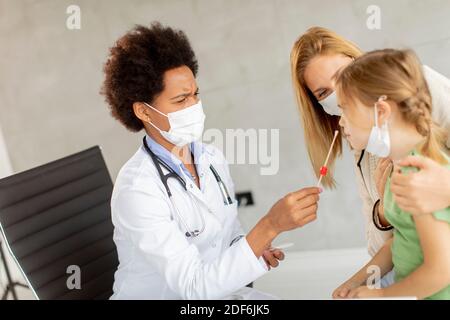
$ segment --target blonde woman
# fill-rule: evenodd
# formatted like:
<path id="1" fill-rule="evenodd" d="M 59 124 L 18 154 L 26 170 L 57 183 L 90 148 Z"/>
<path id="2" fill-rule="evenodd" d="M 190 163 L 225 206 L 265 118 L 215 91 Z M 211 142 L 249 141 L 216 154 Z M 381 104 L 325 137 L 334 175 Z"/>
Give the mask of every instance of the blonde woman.
<path id="1" fill-rule="evenodd" d="M 318 175 L 333 137 L 334 130 L 339 130 L 340 111 L 337 105 L 333 78 L 336 73 L 350 64 L 364 53 L 355 44 L 338 35 L 332 31 L 321 27 L 312 27 L 296 41 L 291 52 L 291 68 L 293 83 L 304 131 L 305 141 L 314 172 Z M 391 165 L 389 160 L 380 159 L 364 150 L 354 150 L 355 166 L 359 190 L 363 203 L 363 212 L 365 219 L 366 236 L 369 254 L 373 256 L 392 235 L 392 227 L 384 217 L 382 202 L 385 182 L 391 171 Z M 423 70 L 430 89 L 433 103 L 433 119 L 450 133 L 450 80 L 424 65 Z M 331 155 L 329 165 L 329 174 L 322 180 L 325 187 L 330 188 L 335 187 L 335 181 L 333 177 L 333 163 L 342 153 L 343 138 L 341 134 Z M 387 285 L 393 281 L 392 276 L 387 275 L 382 285 Z M 448 193 L 443 196 L 448 202 Z M 450 147 L 450 139 L 446 145 Z"/>
<path id="2" fill-rule="evenodd" d="M 410 155 L 418 155 L 434 161 L 440 165 L 443 171 L 450 172 L 450 157 L 444 153 L 444 130 L 435 124 L 431 118 L 432 106 L 430 93 L 423 74 L 423 68 L 415 54 L 410 50 L 401 50 L 385 49 L 370 52 L 356 59 L 354 63 L 339 72 L 336 81 L 336 89 L 339 105 L 342 110 L 340 121 L 344 133 L 352 147 L 356 150 L 367 149 L 377 155 L 390 158 L 395 161 Z M 450 299 L 450 208 L 413 216 L 399 207 L 392 194 L 390 178 L 387 179 L 384 197 L 385 218 L 394 226 L 393 238 L 387 241 L 370 262 L 333 293 L 334 298 L 354 298 L 412 296 L 422 299 Z M 374 266 L 378 267 L 382 276 L 394 268 L 395 283 L 385 288 L 366 285 L 371 270 Z M 417 170 L 411 167 L 396 167 L 395 171 L 407 175 Z M 441 183 L 441 178 L 435 183 Z"/>

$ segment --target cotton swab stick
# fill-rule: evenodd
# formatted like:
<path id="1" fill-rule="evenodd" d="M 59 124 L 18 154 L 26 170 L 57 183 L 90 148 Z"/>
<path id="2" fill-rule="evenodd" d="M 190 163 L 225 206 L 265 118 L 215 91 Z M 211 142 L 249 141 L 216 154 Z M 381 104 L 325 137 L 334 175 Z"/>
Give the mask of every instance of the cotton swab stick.
<path id="1" fill-rule="evenodd" d="M 322 178 L 325 176 L 326 176 L 328 170 L 327 166 L 334 144 L 339 133 L 338 129 L 337 131 L 336 129 L 334 133 L 334 139 L 333 137 L 332 143 L 330 147 L 324 164 L 320 169 L 320 175 L 318 180 L 317 187 L 319 187 L 321 183 Z"/>
<path id="2" fill-rule="evenodd" d="M 295 244 L 293 243 L 284 243 L 280 245 L 276 245 L 275 247 L 272 247 L 268 250 L 273 251 L 274 251 L 278 249 L 285 249 L 293 246 Z"/>

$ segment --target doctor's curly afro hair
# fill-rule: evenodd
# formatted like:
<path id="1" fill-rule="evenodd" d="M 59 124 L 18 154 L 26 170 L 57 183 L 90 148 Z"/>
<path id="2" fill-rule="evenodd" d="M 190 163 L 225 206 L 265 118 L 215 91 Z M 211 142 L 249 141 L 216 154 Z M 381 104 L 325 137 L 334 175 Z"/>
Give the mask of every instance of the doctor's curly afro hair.
<path id="1" fill-rule="evenodd" d="M 112 116 L 118 120 L 130 131 L 137 132 L 144 128 L 142 121 L 134 115 L 133 102 L 147 102 L 152 103 L 153 99 L 164 90 L 163 78 L 165 71 L 183 66 L 188 66 L 196 77 L 198 70 L 198 63 L 187 37 L 184 32 L 163 26 L 158 22 L 154 22 L 148 27 L 138 25 L 120 38 L 110 50 L 108 58 L 104 66 L 105 79 L 101 91 L 110 108 Z"/>

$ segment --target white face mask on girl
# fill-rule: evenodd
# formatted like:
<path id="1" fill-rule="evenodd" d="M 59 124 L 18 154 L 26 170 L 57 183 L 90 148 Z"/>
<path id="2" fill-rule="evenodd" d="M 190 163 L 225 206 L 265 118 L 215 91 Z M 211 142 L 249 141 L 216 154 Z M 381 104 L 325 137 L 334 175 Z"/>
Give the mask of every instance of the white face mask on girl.
<path id="1" fill-rule="evenodd" d="M 366 150 L 374 155 L 382 158 L 386 157 L 390 154 L 391 144 L 388 126 L 387 119 L 380 128 L 378 125 L 378 115 L 377 104 L 376 102 L 374 107 L 375 117 L 375 125 L 372 129 L 369 138 Z M 378 101 L 386 100 L 386 96 L 381 96 Z"/>
<path id="2" fill-rule="evenodd" d="M 330 115 L 341 116 L 341 110 L 338 106 L 337 97 L 335 91 L 329 95 L 324 99 L 320 101 L 319 102 L 319 103 L 322 107 L 326 113 Z"/>
<path id="3" fill-rule="evenodd" d="M 144 104 L 164 116 L 167 117 L 170 125 L 169 131 L 164 131 L 155 126 L 152 122 L 149 122 L 152 126 L 160 132 L 160 133 L 167 141 L 180 147 L 201 139 L 203 133 L 205 117 L 200 99 L 198 103 L 184 109 L 166 114 L 161 112 L 148 104 L 144 102 Z"/>

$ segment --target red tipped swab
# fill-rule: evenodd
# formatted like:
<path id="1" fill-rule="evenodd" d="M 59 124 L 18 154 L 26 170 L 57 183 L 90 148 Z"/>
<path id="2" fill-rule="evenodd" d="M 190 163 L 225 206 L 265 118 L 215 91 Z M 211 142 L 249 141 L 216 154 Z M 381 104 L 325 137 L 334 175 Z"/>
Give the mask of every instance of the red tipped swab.
<path id="1" fill-rule="evenodd" d="M 339 132 L 338 130 L 335 130 L 334 135 L 334 139 L 333 137 L 332 143 L 330 147 L 324 164 L 320 169 L 320 175 L 318 180 L 317 187 L 319 187 L 321 183 L 322 178 L 327 175 L 328 170 L 327 166 L 329 159 L 330 155 Z"/>

